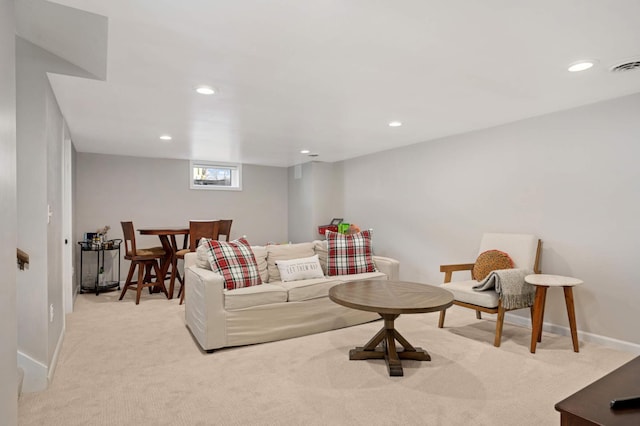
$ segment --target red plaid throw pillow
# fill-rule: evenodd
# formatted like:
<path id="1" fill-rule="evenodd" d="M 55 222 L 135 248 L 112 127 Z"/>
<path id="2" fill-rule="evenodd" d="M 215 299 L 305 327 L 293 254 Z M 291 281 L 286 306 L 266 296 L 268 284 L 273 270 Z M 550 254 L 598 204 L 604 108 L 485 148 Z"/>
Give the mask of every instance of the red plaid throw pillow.
<path id="1" fill-rule="evenodd" d="M 206 247 L 210 265 L 212 270 L 222 274 L 225 280 L 225 286 L 227 290 L 258 285 L 262 284 L 255 257 L 246 239 L 243 238 L 229 242 L 205 239 L 200 244 Z"/>
<path id="2" fill-rule="evenodd" d="M 375 272 L 375 267 L 372 257 L 371 242 L 371 231 L 367 230 L 354 234 L 346 235 L 327 230 L 325 234 L 328 245 L 327 272 L 329 276 L 354 274 L 370 272 Z"/>

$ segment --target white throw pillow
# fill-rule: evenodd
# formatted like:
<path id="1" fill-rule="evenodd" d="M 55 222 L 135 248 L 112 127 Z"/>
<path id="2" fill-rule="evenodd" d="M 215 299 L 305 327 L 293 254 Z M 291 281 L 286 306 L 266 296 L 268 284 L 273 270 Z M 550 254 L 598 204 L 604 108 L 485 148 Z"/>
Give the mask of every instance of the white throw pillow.
<path id="1" fill-rule="evenodd" d="M 276 265 L 276 261 L 298 259 L 312 256 L 316 254 L 314 250 L 314 243 L 310 242 L 303 242 L 305 243 L 287 244 L 271 244 L 266 246 L 267 250 L 267 258 L 269 277 L 269 282 L 281 281 L 281 279 L 278 268 Z"/>
<path id="2" fill-rule="evenodd" d="M 317 278 L 325 278 L 317 255 L 309 257 L 289 260 L 278 260 L 276 262 L 280 275 L 282 281 L 285 282 Z"/>

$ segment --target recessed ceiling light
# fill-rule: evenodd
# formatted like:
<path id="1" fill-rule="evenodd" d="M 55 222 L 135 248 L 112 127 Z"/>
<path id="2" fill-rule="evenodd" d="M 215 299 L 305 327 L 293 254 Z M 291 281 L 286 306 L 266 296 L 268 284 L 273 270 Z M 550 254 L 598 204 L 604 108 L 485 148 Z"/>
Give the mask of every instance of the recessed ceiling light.
<path id="1" fill-rule="evenodd" d="M 207 95 L 211 95 L 215 93 L 215 89 L 209 86 L 200 86 L 196 88 L 196 92 L 200 94 Z"/>
<path id="2" fill-rule="evenodd" d="M 594 61 L 589 60 L 587 61 L 582 61 L 571 64 L 568 68 L 569 73 L 570 72 L 577 72 L 586 70 L 594 66 Z"/>
<path id="3" fill-rule="evenodd" d="M 299 152 L 302 154 L 309 154 L 310 152 L 310 150 L 304 149 Z"/>
<path id="4" fill-rule="evenodd" d="M 402 126 L 402 123 L 398 121 L 393 121 L 389 123 L 389 126 L 392 127 L 397 127 Z"/>
<path id="5" fill-rule="evenodd" d="M 169 135 L 161 135 L 160 138 L 162 140 L 170 140 L 173 138 Z"/>

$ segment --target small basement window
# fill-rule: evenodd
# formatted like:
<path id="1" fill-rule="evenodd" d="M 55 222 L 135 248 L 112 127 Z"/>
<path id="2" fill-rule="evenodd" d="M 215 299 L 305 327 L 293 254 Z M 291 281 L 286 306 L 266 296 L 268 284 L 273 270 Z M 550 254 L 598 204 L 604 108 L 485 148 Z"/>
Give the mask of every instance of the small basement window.
<path id="1" fill-rule="evenodd" d="M 197 189 L 226 190 L 242 190 L 242 165 L 235 163 L 209 162 L 204 161 L 190 161 L 190 189 Z"/>

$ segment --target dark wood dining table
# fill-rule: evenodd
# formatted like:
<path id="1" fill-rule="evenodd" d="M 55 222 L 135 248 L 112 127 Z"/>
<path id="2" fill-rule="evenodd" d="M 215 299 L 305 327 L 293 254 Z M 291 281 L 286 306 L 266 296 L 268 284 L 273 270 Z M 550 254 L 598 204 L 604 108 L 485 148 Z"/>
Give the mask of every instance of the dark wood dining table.
<path id="1" fill-rule="evenodd" d="M 138 231 L 141 235 L 157 235 L 161 242 L 162 246 L 165 251 L 165 257 L 161 260 L 160 269 L 161 279 L 165 280 L 169 271 L 169 267 L 175 267 L 174 257 L 176 252 L 182 248 L 187 248 L 188 237 L 190 231 L 189 227 L 179 226 L 174 227 L 153 227 L 139 228 Z M 180 235 L 184 235 L 182 247 L 178 247 L 176 236 Z M 174 286 L 174 282 L 171 282 L 169 290 L 169 299 L 173 298 Z M 183 284 L 183 280 L 176 270 L 176 275 L 179 281 Z"/>

